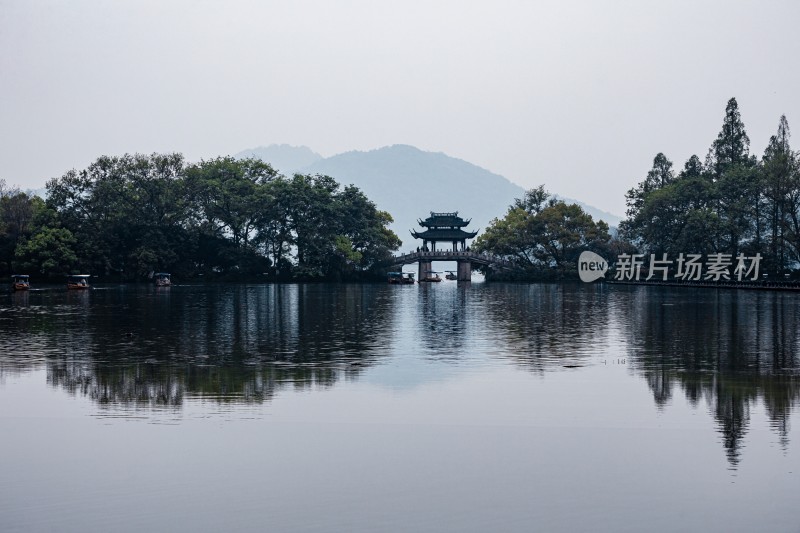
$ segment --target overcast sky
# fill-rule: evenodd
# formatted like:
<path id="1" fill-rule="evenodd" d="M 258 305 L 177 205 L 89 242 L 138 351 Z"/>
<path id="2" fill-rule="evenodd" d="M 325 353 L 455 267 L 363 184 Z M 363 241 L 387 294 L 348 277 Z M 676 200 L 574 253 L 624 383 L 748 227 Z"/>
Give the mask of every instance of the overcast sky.
<path id="1" fill-rule="evenodd" d="M 465 159 L 528 187 L 544 183 L 549 190 L 623 215 L 625 192 L 645 176 L 656 153 L 663 152 L 680 168 L 693 152 L 703 157 L 720 129 L 727 99 L 737 97 L 753 152 L 760 156 L 782 113 L 800 132 L 800 1 L 584 1 L 521 2 L 351 1 L 72 1 L 0 0 L 0 179 L 32 189 L 72 168 L 84 168 L 100 155 L 181 151 L 191 162 L 273 143 L 307 146 L 324 156 L 403 143 Z"/>

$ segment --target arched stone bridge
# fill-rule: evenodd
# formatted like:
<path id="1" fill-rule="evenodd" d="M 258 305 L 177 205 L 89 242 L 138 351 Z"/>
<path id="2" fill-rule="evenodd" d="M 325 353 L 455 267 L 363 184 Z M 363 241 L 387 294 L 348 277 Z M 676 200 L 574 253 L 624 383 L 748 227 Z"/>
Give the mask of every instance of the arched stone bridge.
<path id="1" fill-rule="evenodd" d="M 395 256 L 386 266 L 400 266 L 413 263 L 419 263 L 419 279 L 423 279 L 427 272 L 431 270 L 431 262 L 436 261 L 456 261 L 458 265 L 457 276 L 459 281 L 470 281 L 473 264 L 489 266 L 496 269 L 511 270 L 517 269 L 511 263 L 494 255 L 469 251 L 461 251 L 445 250 L 443 251 L 424 251 L 412 252 Z"/>

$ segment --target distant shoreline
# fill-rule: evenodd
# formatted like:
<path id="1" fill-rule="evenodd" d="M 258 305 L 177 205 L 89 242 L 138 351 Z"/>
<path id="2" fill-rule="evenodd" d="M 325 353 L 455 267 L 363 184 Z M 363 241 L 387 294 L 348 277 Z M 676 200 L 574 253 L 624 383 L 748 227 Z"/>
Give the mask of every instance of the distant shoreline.
<path id="1" fill-rule="evenodd" d="M 800 282 L 794 281 L 739 281 L 729 280 L 718 282 L 694 281 L 645 281 L 647 280 L 633 281 L 607 280 L 604 282 L 611 285 L 655 286 L 696 288 L 731 289 L 763 290 L 774 291 L 800 291 Z"/>

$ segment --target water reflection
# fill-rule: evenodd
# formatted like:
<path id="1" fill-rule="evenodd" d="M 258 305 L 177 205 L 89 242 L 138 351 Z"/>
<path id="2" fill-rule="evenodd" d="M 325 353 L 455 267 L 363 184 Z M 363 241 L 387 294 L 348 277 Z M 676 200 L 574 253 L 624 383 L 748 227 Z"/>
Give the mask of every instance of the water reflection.
<path id="1" fill-rule="evenodd" d="M 404 311 L 411 314 L 412 318 L 417 324 L 412 329 L 418 333 L 420 345 L 427 358 L 439 361 L 459 361 L 464 359 L 474 338 L 471 329 L 475 327 L 475 309 L 470 299 L 473 292 L 468 284 L 448 284 L 447 288 L 429 284 L 421 284 L 419 288 L 415 308 L 406 307 Z"/>
<path id="2" fill-rule="evenodd" d="M 749 427 L 751 409 L 761 401 L 783 447 L 788 443 L 788 419 L 800 396 L 798 385 L 798 344 L 800 340 L 800 309 L 793 294 L 776 292 L 750 292 L 727 290 L 704 290 L 688 296 L 678 288 L 622 288 L 614 293 L 612 306 L 616 309 L 625 333 L 628 352 L 632 366 L 646 379 L 657 405 L 664 406 L 670 402 L 675 387 L 680 388 L 690 403 L 695 406 L 705 399 L 714 416 L 730 463 L 735 466 L 740 460 L 742 444 Z"/>
<path id="3" fill-rule="evenodd" d="M 607 289 L 600 284 L 587 286 L 547 284 L 530 285 L 496 285 L 483 301 L 487 315 L 483 325 L 495 341 L 504 347 L 498 354 L 511 360 L 520 367 L 539 373 L 564 367 L 573 368 L 587 365 L 593 356 L 602 355 L 612 357 L 617 353 L 619 346 L 613 346 L 611 318 L 608 308 Z"/>
<path id="4" fill-rule="evenodd" d="M 788 446 L 790 414 L 800 399 L 797 356 L 800 339 L 800 307 L 792 294 L 591 285 L 444 284 L 394 288 L 383 285 L 243 285 L 177 286 L 167 289 L 124 286 L 77 292 L 52 290 L 0 295 L 0 383 L 4 375 L 45 367 L 49 385 L 94 400 L 98 405 L 180 409 L 187 397 L 199 396 L 226 403 L 262 403 L 284 390 L 330 387 L 342 380 L 355 379 L 373 366 L 392 360 L 399 374 L 420 362 L 435 362 L 440 375 L 455 367 L 513 366 L 538 375 L 620 360 L 649 385 L 655 405 L 667 410 L 678 391 L 696 408 L 706 404 L 713 416 L 730 464 L 737 466 L 751 422 L 751 412 L 762 403 L 782 446 Z M 412 380 L 432 371 L 428 367 L 412 372 Z"/>
<path id="5" fill-rule="evenodd" d="M 49 384 L 91 398 L 101 405 L 179 406 L 187 394 L 203 395 L 220 401 L 261 402 L 274 396 L 276 390 L 288 386 L 295 388 L 329 387 L 341 379 L 351 379 L 385 355 L 387 302 L 385 293 L 366 286 L 283 285 L 176 287 L 167 290 L 150 288 L 115 288 L 78 293 L 53 291 L 30 295 L 26 301 L 15 300 L 1 313 L 10 317 L 0 321 L 0 373 L 20 370 L 46 363 Z"/>

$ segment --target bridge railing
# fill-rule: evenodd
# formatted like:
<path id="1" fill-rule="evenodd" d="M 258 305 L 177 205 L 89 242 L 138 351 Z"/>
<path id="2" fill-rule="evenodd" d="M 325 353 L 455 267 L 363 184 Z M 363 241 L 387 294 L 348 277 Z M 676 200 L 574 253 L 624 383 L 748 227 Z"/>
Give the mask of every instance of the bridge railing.
<path id="1" fill-rule="evenodd" d="M 513 264 L 506 259 L 482 252 L 444 250 L 446 251 L 417 251 L 403 254 L 394 258 L 395 264 L 403 262 L 415 262 L 419 260 L 455 260 L 472 259 L 478 262 L 503 266 L 507 268 L 513 268 Z"/>

